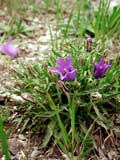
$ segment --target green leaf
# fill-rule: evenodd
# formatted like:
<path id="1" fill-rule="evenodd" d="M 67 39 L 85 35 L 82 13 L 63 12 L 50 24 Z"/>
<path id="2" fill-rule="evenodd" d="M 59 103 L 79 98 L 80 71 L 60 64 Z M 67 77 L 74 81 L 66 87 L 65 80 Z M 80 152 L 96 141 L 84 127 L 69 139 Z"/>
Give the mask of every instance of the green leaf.
<path id="1" fill-rule="evenodd" d="M 47 127 L 47 129 L 45 137 L 41 146 L 39 147 L 42 148 L 48 147 L 47 146 L 50 140 L 53 135 L 53 133 L 56 123 L 55 119 L 53 119 L 49 124 Z"/>
<path id="2" fill-rule="evenodd" d="M 57 111 L 57 108 L 51 97 L 49 93 L 47 92 L 48 101 L 49 101 L 51 109 L 55 111 Z"/>
<path id="3" fill-rule="evenodd" d="M 70 142 L 69 137 L 67 132 L 61 119 L 59 114 L 58 113 L 56 114 L 57 118 L 59 127 L 60 127 L 62 136 L 63 136 L 64 142 L 66 146 L 66 147 L 70 145 Z"/>
<path id="4" fill-rule="evenodd" d="M 109 20 L 109 28 L 115 27 L 113 26 L 116 25 L 117 21 L 119 21 L 120 17 L 120 7 L 114 7 L 113 12 L 110 17 Z"/>
<path id="5" fill-rule="evenodd" d="M 1 117 L 0 120 L 0 138 L 2 141 L 2 149 L 5 156 L 5 158 L 6 160 L 10 160 L 11 158 L 10 157 L 8 145 L 7 141 L 7 137 L 5 131 L 3 129 L 3 123 Z"/>
<path id="6" fill-rule="evenodd" d="M 75 136 L 75 117 L 76 111 L 76 107 L 74 99 L 74 97 L 73 97 L 72 101 L 71 112 L 70 110 L 71 114 L 71 121 L 72 135 L 72 151 L 74 149 L 74 145 L 76 144 L 74 144 Z"/>

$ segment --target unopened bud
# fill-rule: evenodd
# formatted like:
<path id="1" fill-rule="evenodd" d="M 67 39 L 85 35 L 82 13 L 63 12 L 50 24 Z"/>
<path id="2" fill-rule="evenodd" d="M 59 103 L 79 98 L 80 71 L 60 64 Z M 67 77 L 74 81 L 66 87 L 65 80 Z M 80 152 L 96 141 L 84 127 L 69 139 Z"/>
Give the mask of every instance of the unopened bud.
<path id="1" fill-rule="evenodd" d="M 91 52 L 92 51 L 92 47 L 93 39 L 90 37 L 88 37 L 85 45 L 85 48 L 87 52 Z"/>
<path id="2" fill-rule="evenodd" d="M 91 94 L 91 98 L 96 101 L 97 100 L 101 100 L 102 98 L 102 96 L 99 92 L 95 92 Z"/>
<path id="3" fill-rule="evenodd" d="M 74 81 L 73 84 L 73 85 L 75 88 L 76 89 L 80 89 L 81 85 L 78 81 Z"/>
<path id="4" fill-rule="evenodd" d="M 34 89 L 35 91 L 39 92 L 40 90 L 39 86 L 35 86 Z"/>
<path id="5" fill-rule="evenodd" d="M 76 103 L 77 106 L 81 105 L 80 104 L 80 100 L 77 100 Z"/>
<path id="6" fill-rule="evenodd" d="M 58 83 L 57 83 L 61 90 L 65 93 L 69 91 L 69 90 L 65 85 L 63 81 L 59 80 Z"/>
<path id="7" fill-rule="evenodd" d="M 81 55 L 79 58 L 81 66 L 82 65 L 83 65 L 85 57 Z"/>
<path id="8" fill-rule="evenodd" d="M 78 81 L 76 84 L 76 88 L 78 89 L 82 86 L 81 85 Z"/>

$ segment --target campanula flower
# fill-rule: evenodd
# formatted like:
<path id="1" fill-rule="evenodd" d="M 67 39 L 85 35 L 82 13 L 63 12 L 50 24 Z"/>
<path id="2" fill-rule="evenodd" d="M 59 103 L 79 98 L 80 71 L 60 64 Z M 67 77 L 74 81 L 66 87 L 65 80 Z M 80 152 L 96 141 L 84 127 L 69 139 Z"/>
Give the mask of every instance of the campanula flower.
<path id="1" fill-rule="evenodd" d="M 62 80 L 71 81 L 75 80 L 76 76 L 76 71 L 77 71 L 71 64 L 71 56 L 67 56 L 65 60 L 63 60 L 63 59 L 59 57 L 58 59 L 57 57 L 57 66 L 55 68 L 51 68 L 50 70 L 51 72 L 60 74 L 61 81 Z"/>
<path id="2" fill-rule="evenodd" d="M 94 66 L 94 76 L 96 79 L 101 78 L 103 77 L 106 72 L 111 66 L 111 65 L 105 63 L 104 58 L 101 58 L 99 62 L 97 63 L 98 62 L 93 62 Z"/>
<path id="3" fill-rule="evenodd" d="M 18 56 L 18 49 L 15 47 L 14 47 L 12 43 L 13 37 L 9 37 L 6 43 L 5 43 L 1 45 L 0 46 L 0 52 L 2 52 L 6 54 L 12 58 L 14 58 Z"/>

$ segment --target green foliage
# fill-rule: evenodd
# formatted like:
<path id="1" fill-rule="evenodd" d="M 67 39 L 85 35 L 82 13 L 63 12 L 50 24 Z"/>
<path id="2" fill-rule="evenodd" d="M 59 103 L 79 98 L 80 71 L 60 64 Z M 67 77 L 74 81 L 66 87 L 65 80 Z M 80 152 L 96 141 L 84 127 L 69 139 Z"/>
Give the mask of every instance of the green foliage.
<path id="1" fill-rule="evenodd" d="M 2 150 L 6 160 L 10 160 L 11 159 L 10 156 L 8 147 L 6 134 L 3 127 L 3 123 L 1 117 L 0 120 L 0 137 L 2 144 Z"/>
<path id="2" fill-rule="evenodd" d="M 107 130 L 114 130 L 118 132 L 120 131 L 114 124 L 111 118 L 111 111 L 114 113 L 120 113 L 120 105 L 119 101 L 120 93 L 120 64 L 113 61 L 111 63 L 112 67 L 107 72 L 103 78 L 99 79 L 95 79 L 93 75 L 93 61 L 98 61 L 103 56 L 103 51 L 105 47 L 104 43 L 107 38 L 111 38 L 119 29 L 119 15 L 120 10 L 117 5 L 110 14 L 109 9 L 109 2 L 101 0 L 97 11 L 95 11 L 90 1 L 85 1 L 81 4 L 79 0 L 75 2 L 76 8 L 76 13 L 72 8 L 68 17 L 66 24 L 62 24 L 62 6 L 60 1 L 51 1 L 55 4 L 56 12 L 57 26 L 63 34 L 63 38 L 58 46 L 54 45 L 54 39 L 51 32 L 52 48 L 52 53 L 44 63 L 28 64 L 21 63 L 19 69 L 15 69 L 14 77 L 18 85 L 13 91 L 24 97 L 23 93 L 27 93 L 28 95 L 24 104 L 20 105 L 19 110 L 22 115 L 17 118 L 16 120 L 18 127 L 21 126 L 21 132 L 31 128 L 33 132 L 41 132 L 45 134 L 41 148 L 44 148 L 48 146 L 52 138 L 54 138 L 56 144 L 59 145 L 63 152 L 72 160 L 76 154 L 77 160 L 82 160 L 89 155 L 94 147 L 94 141 L 92 137 L 92 133 L 96 126 L 100 126 Z M 67 55 L 71 55 L 73 65 L 77 70 L 77 77 L 75 81 L 70 82 L 64 81 L 62 88 L 59 84 L 59 75 L 50 73 L 49 68 L 56 66 L 56 58 L 59 57 L 65 58 Z M 84 39 L 87 34 L 95 37 L 95 43 L 93 44 L 91 53 L 87 52 L 84 46 Z M 15 34 L 24 30 L 21 24 L 18 23 L 18 30 L 14 33 L 11 31 L 9 32 Z M 48 2 L 50 0 L 45 0 L 47 11 L 51 6 Z M 99 43 L 100 40 L 103 43 Z M 101 44 L 103 45 L 101 50 Z M 60 45 L 61 48 L 57 47 Z"/>
<path id="3" fill-rule="evenodd" d="M 120 8 L 119 6 L 115 6 L 111 12 L 110 9 L 110 1 L 108 0 L 100 0 L 98 8 L 93 7 L 93 5 L 91 1 L 87 1 L 87 0 L 82 3 L 79 1 L 76 2 L 76 6 L 73 7 L 76 9 L 74 12 L 70 13 L 66 23 L 60 25 L 60 29 L 62 32 L 64 37 L 62 38 L 64 39 L 68 39 L 65 37 L 68 37 L 72 39 L 78 37 L 78 40 L 81 36 L 90 35 L 95 38 L 96 41 L 100 40 L 103 42 L 104 42 L 106 38 L 112 38 L 116 32 L 118 32 L 120 29 Z"/>
<path id="4" fill-rule="evenodd" d="M 4 122 L 5 121 L 8 119 L 9 113 L 9 109 L 7 108 L 6 110 L 6 107 L 1 107 L 0 114 L 0 116 Z"/>
<path id="5" fill-rule="evenodd" d="M 46 133 L 45 140 L 42 145 L 41 147 L 46 147 L 52 137 L 56 137 L 55 138 L 56 143 L 60 145 L 63 150 L 69 157 L 73 157 L 76 152 L 76 147 L 77 145 L 81 146 L 78 150 L 77 156 L 84 157 L 92 151 L 85 148 L 90 145 L 93 149 L 92 138 L 90 135 L 95 124 L 99 125 L 107 130 L 110 129 L 117 131 L 119 130 L 114 124 L 111 119 L 109 112 L 109 104 L 112 108 L 113 112 L 116 112 L 117 108 L 120 108 L 115 104 L 119 104 L 117 97 L 119 96 L 120 86 L 119 87 L 120 76 L 119 71 L 120 73 L 120 64 L 116 64 L 113 60 L 112 66 L 103 78 L 99 79 L 95 79 L 93 75 L 93 65 L 92 63 L 95 59 L 97 62 L 100 58 L 102 53 L 99 53 L 93 49 L 93 53 L 88 53 L 84 50 L 82 46 L 67 44 L 67 48 L 63 47 L 64 57 L 71 53 L 73 65 L 77 70 L 77 77 L 75 81 L 71 82 L 64 82 L 65 87 L 67 87 L 69 91 L 64 91 L 59 85 L 58 81 L 60 76 L 52 74 L 49 70 L 50 67 L 55 66 L 56 53 L 59 53 L 59 51 L 53 51 L 54 56 L 48 57 L 47 61 L 43 64 L 30 64 L 26 66 L 23 62 L 20 69 L 16 70 L 16 80 L 21 83 L 20 87 L 15 91 L 19 94 L 25 93 L 27 92 L 32 99 L 31 101 L 27 100 L 26 105 L 21 106 L 19 109 L 23 111 L 22 119 L 18 125 L 24 124 L 21 130 L 23 131 L 27 128 L 35 128 L 31 130 L 36 131 L 41 130 Z M 79 139 L 79 135 L 83 137 L 82 141 L 83 141 L 82 145 Z M 84 59 L 81 63 L 80 56 L 84 57 Z M 91 128 L 85 131 L 82 126 L 85 128 L 89 128 L 88 125 Z"/>
<path id="6" fill-rule="evenodd" d="M 107 2 L 104 0 L 100 0 L 100 2 L 98 10 L 96 14 L 96 17 L 94 25 L 95 34 L 98 40 L 101 36 L 101 38 L 105 38 L 106 36 L 106 35 L 110 37 L 112 37 L 114 34 L 115 33 L 120 29 L 120 7 L 118 6 L 114 7 L 112 11 L 112 12 L 111 14 L 109 10 L 110 2 L 109 0 Z"/>
<path id="7" fill-rule="evenodd" d="M 1 28 L 5 34 L 9 35 L 13 35 L 22 34 L 26 35 L 30 34 L 30 32 L 34 31 L 32 30 L 34 29 L 23 22 L 23 21 L 18 18 L 19 19 L 13 18 L 12 18 L 8 25 L 6 25 L 2 27 Z"/>

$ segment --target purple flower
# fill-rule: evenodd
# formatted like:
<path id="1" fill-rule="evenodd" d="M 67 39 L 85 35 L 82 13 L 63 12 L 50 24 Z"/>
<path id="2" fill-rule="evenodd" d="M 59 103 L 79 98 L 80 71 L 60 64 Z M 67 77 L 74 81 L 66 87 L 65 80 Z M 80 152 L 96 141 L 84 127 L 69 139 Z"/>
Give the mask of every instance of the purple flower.
<path id="1" fill-rule="evenodd" d="M 2 52 L 6 54 L 12 58 L 14 58 L 18 56 L 18 49 L 13 46 L 12 43 L 13 37 L 9 37 L 6 43 L 1 45 L 0 46 L 0 52 Z"/>
<path id="2" fill-rule="evenodd" d="M 98 62 L 93 62 L 94 66 L 94 76 L 96 79 L 101 78 L 103 77 L 105 73 L 111 66 L 111 65 L 105 63 L 104 58 L 101 58 L 99 62 L 97 63 Z"/>
<path id="3" fill-rule="evenodd" d="M 57 57 L 57 66 L 55 68 L 51 68 L 50 71 L 54 73 L 59 73 L 60 75 L 61 80 L 71 81 L 75 80 L 76 76 L 76 71 L 77 71 L 71 64 L 71 57 L 69 56 L 68 55 L 64 61 L 63 59 L 59 57 L 58 59 Z"/>

